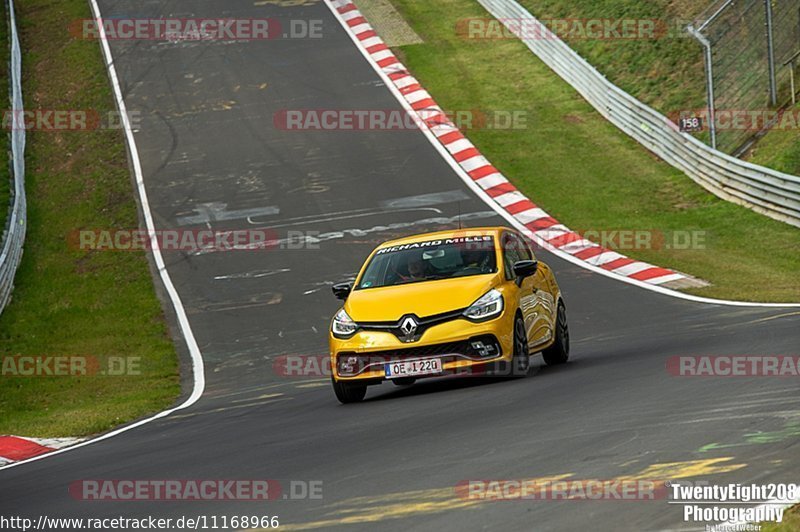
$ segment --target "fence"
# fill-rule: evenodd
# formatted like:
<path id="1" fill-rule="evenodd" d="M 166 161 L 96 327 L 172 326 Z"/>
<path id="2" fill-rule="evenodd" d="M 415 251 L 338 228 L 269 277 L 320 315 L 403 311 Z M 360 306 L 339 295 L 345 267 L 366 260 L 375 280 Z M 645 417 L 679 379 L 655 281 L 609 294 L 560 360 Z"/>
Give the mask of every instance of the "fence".
<path id="1" fill-rule="evenodd" d="M 573 87 L 606 118 L 651 151 L 688 175 L 696 182 L 715 195 L 732 202 L 747 206 L 756 211 L 800 228 L 800 178 L 748 163 L 711 148 L 690 135 L 680 132 L 673 122 L 614 85 L 514 0 L 478 0 L 493 16 L 502 21 L 526 20 L 524 24 L 506 22 L 507 31 L 515 32 L 533 53 Z M 520 28 L 526 28 L 525 35 L 519 35 Z"/>
<path id="2" fill-rule="evenodd" d="M 14 277 L 21 259 L 26 229 L 26 205 L 24 185 L 25 169 L 24 157 L 25 143 L 25 130 L 21 113 L 23 108 L 21 84 L 21 52 L 17 30 L 13 0 L 8 0 L 7 4 L 10 47 L 10 96 L 13 119 L 11 133 L 10 165 L 13 183 L 12 198 L 6 223 L 2 236 L 0 258 L 0 314 L 10 299 L 13 288 Z"/>
<path id="3" fill-rule="evenodd" d="M 794 78 L 800 44 L 800 0 L 721 0 L 711 5 L 688 30 L 706 47 L 706 71 L 709 106 L 709 116 L 721 114 L 716 110 L 731 111 L 742 115 L 746 112 L 780 108 L 795 99 Z M 758 136 L 774 124 L 766 119 L 756 128 L 720 128 L 714 121 L 710 122 L 712 147 L 737 156 L 744 152 Z"/>

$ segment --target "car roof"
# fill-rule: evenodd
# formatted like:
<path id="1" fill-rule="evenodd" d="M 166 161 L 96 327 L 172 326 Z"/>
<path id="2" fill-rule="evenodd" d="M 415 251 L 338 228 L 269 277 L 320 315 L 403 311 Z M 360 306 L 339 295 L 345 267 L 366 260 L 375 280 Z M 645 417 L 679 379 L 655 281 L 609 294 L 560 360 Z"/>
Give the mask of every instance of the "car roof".
<path id="1" fill-rule="evenodd" d="M 479 236 L 493 236 L 497 237 L 503 231 L 513 230 L 507 227 L 496 226 L 494 227 L 479 227 L 447 230 L 427 233 L 421 233 L 387 241 L 379 245 L 378 248 L 388 247 L 417 242 L 427 241 L 439 238 L 449 238 Z"/>

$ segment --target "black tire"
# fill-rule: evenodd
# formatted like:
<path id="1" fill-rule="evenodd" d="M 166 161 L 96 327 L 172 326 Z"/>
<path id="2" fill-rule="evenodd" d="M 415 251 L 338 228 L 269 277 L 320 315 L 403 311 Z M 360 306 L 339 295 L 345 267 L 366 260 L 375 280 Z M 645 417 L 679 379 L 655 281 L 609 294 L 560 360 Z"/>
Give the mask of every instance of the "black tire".
<path id="1" fill-rule="evenodd" d="M 515 320 L 514 327 L 514 339 L 513 348 L 514 348 L 511 366 L 511 377 L 523 377 L 527 375 L 530 367 L 530 357 L 527 338 L 527 334 L 522 317 L 518 315 Z"/>
<path id="2" fill-rule="evenodd" d="M 367 386 L 362 384 L 355 384 L 344 382 L 339 382 L 332 378 L 332 383 L 334 392 L 338 400 L 343 404 L 354 403 L 362 401 L 366 394 Z"/>
<path id="3" fill-rule="evenodd" d="M 553 344 L 542 352 L 544 362 L 548 365 L 554 365 L 566 363 L 569 357 L 569 331 L 565 305 L 559 300 L 555 328 L 555 338 Z"/>
<path id="4" fill-rule="evenodd" d="M 401 378 L 393 379 L 392 382 L 397 386 L 408 386 L 412 385 L 416 382 L 416 378 L 412 377 L 405 377 Z"/>

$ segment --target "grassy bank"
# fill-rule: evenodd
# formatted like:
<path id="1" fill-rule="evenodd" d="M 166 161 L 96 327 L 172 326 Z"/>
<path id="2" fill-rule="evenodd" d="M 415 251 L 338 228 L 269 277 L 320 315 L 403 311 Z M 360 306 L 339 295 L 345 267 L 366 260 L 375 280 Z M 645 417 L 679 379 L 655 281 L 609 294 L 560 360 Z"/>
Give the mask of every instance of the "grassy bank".
<path id="1" fill-rule="evenodd" d="M 800 505 L 797 505 L 785 511 L 782 523 L 777 523 L 771 522 L 761 523 L 761 532 L 795 532 L 800 529 Z"/>
<path id="2" fill-rule="evenodd" d="M 800 301 L 798 250 L 800 246 L 799 230 L 711 196 L 680 172 L 663 163 L 603 119 L 583 99 L 516 40 L 469 40 L 459 35 L 455 28 L 465 18 L 490 16 L 473 0 L 442 0 L 438 2 L 392 0 L 403 16 L 426 42 L 396 49 L 407 65 L 446 110 L 511 110 L 524 112 L 526 127 L 505 130 L 475 129 L 465 133 L 524 193 L 574 230 L 653 230 L 671 234 L 677 231 L 702 231 L 705 237 L 704 245 L 685 250 L 673 249 L 623 250 L 624 254 L 662 266 L 674 268 L 712 282 L 712 286 L 691 291 L 704 296 L 763 301 Z"/>
<path id="3" fill-rule="evenodd" d="M 33 436 L 63 436 L 95 433 L 171 405 L 179 393 L 177 359 L 151 279 L 144 253 L 77 251 L 68 246 L 68 234 L 77 229 L 134 228 L 139 224 L 121 130 L 63 131 L 29 131 L 27 150 L 28 235 L 22 264 L 17 276 L 13 302 L 0 317 L 0 356 L 80 356 L 99 361 L 98 375 L 21 377 L 12 374 L 20 367 L 9 368 L 0 378 L 0 433 Z M 98 42 L 73 39 L 67 30 L 70 21 L 92 17 L 86 0 L 26 0 L 17 6 L 23 52 L 25 109 L 74 110 L 97 110 L 104 117 L 115 108 Z M 100 375 L 110 357 L 119 357 L 139 368 L 120 376 Z"/>
<path id="4" fill-rule="evenodd" d="M 703 51 L 696 41 L 683 31 L 684 27 L 704 9 L 709 2 L 686 0 L 606 0 L 599 2 L 592 0 L 519 0 L 533 15 L 543 19 L 565 19 L 577 21 L 576 28 L 581 28 L 580 21 L 588 19 L 615 20 L 655 20 L 654 38 L 647 38 L 650 33 L 643 33 L 646 38 L 617 39 L 588 39 L 576 32 L 574 37 L 565 39 L 569 45 L 607 76 L 615 84 L 665 113 L 688 109 L 702 108 L 706 105 Z"/>
<path id="5" fill-rule="evenodd" d="M 544 19 L 654 19 L 658 21 L 659 38 L 632 39 L 592 40 L 578 37 L 566 39 L 569 44 L 613 82 L 639 99 L 671 117 L 683 110 L 704 109 L 706 105 L 704 64 L 700 44 L 683 31 L 686 25 L 697 17 L 710 5 L 712 1 L 672 0 L 651 0 L 647 2 L 636 0 L 606 0 L 602 2 L 591 0 L 519 0 L 536 17 Z M 775 128 L 762 138 L 744 157 L 752 162 L 795 175 L 800 175 L 800 130 L 796 128 L 785 129 Z M 708 133 L 699 136 L 707 142 Z M 794 111 L 800 111 L 800 105 Z"/>

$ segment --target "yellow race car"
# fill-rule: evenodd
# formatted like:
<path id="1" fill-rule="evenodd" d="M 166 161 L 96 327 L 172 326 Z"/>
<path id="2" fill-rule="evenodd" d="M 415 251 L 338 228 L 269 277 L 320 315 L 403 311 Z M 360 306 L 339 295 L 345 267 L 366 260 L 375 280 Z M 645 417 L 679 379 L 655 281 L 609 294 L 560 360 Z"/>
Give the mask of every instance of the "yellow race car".
<path id="1" fill-rule="evenodd" d="M 524 375 L 528 373 L 530 355 L 541 351 L 546 364 L 559 364 L 567 361 L 569 354 L 569 332 L 565 307 L 560 290 L 550 267 L 536 260 L 525 238 L 517 231 L 503 227 L 452 230 L 411 236 L 381 244 L 371 254 L 353 282 L 333 285 L 333 293 L 345 303 L 332 319 L 329 338 L 333 389 L 339 401 L 345 403 L 362 401 L 368 386 L 390 380 L 399 385 L 412 384 L 417 378 L 447 375 L 498 373 Z"/>

